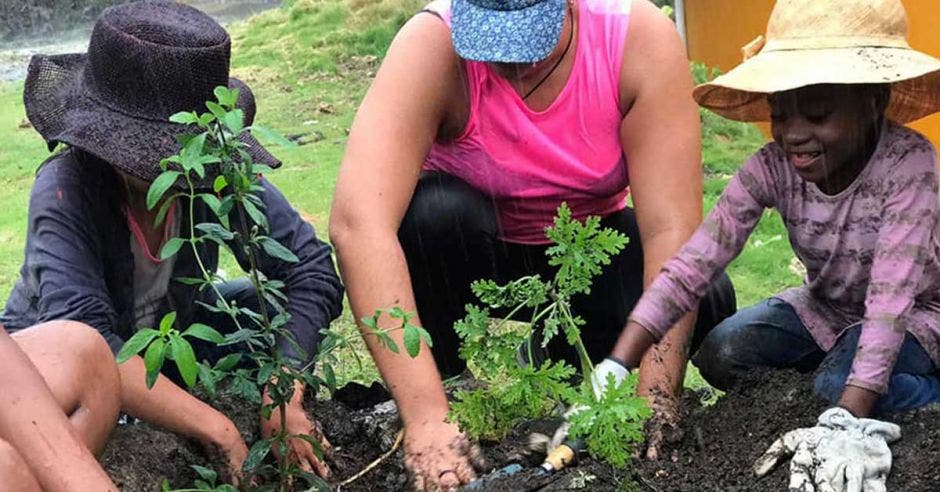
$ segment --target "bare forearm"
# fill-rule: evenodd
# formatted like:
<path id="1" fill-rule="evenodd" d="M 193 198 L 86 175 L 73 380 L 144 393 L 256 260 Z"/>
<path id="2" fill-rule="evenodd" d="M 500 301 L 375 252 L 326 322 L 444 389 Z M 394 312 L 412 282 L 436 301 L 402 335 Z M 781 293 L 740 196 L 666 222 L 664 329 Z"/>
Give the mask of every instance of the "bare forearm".
<path id="1" fill-rule="evenodd" d="M 396 236 L 387 234 L 371 234 L 350 234 L 349 239 L 337 241 L 337 254 L 353 312 L 357 320 L 365 316 L 370 316 L 377 310 L 398 306 L 407 311 L 416 312 L 416 306 L 404 256 Z M 428 347 L 423 344 L 417 357 L 412 359 L 402 349 L 396 355 L 367 332 L 363 332 L 366 343 L 382 376 L 396 400 L 405 424 L 409 425 L 435 419 L 443 419 L 448 409 L 446 398 L 438 370 Z M 379 328 L 395 328 L 395 321 L 384 317 L 379 320 Z M 399 347 L 403 347 L 403 335 L 399 329 L 390 334 Z M 414 319 L 414 323 L 420 324 L 420 320 Z"/>
<path id="2" fill-rule="evenodd" d="M 158 376 L 153 388 L 148 389 L 145 382 L 146 370 L 142 357 L 136 356 L 119 366 L 122 383 L 122 407 L 125 412 L 144 421 L 164 428 L 172 432 L 197 439 L 204 443 L 216 442 L 225 435 L 232 437 L 238 436 L 238 431 L 224 415 L 179 387 L 163 375 Z"/>
<path id="3" fill-rule="evenodd" d="M 680 320 L 655 347 L 655 337 L 645 328 L 636 322 L 628 321 L 611 352 L 615 359 L 625 362 L 632 369 L 640 366 L 640 380 L 639 389 L 645 393 L 653 386 L 666 390 L 674 387 L 677 391 L 682 382 L 687 357 L 686 346 L 694 328 L 695 313 L 691 313 Z M 659 229 L 656 224 L 646 224 L 645 233 L 642 226 L 644 258 L 644 289 L 648 287 L 659 274 L 664 263 L 670 259 L 693 233 L 697 224 L 694 219 L 675 220 L 673 226 Z"/>
<path id="4" fill-rule="evenodd" d="M 641 376 L 637 390 L 640 395 L 648 395 L 653 389 L 664 392 L 668 395 L 677 395 L 682 387 L 688 356 L 688 345 L 694 330 L 695 314 L 693 313 L 682 318 L 673 329 L 668 332 L 658 344 L 654 345 L 646 353 L 642 360 L 640 367 Z"/>
<path id="5" fill-rule="evenodd" d="M 3 389 L 0 405 L 0 436 L 16 449 L 27 462 L 45 491 L 96 490 L 117 490 L 70 423 L 42 378 L 24 353 L 4 332 L 0 337 L 0 359 L 3 363 L 0 369 L 0 385 Z"/>

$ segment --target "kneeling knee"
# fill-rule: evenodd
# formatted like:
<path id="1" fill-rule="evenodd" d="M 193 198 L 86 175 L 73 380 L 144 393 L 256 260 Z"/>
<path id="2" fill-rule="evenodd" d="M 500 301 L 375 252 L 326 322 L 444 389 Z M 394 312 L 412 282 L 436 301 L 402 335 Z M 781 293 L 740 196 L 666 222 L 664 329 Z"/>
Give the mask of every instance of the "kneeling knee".
<path id="1" fill-rule="evenodd" d="M 714 333 L 706 337 L 701 346 L 692 359 L 693 364 L 697 367 L 705 380 L 711 385 L 726 391 L 734 382 L 736 375 L 734 357 L 735 346 L 727 337 Z"/>

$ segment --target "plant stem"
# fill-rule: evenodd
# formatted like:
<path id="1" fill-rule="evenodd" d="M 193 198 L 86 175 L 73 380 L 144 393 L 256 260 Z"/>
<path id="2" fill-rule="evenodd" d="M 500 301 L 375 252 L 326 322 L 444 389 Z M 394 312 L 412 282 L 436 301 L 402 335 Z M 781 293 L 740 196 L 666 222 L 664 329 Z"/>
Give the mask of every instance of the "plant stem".
<path id="1" fill-rule="evenodd" d="M 194 211 L 196 198 L 195 187 L 188 173 L 185 176 L 189 190 L 189 242 L 194 256 L 205 281 L 209 284 L 215 294 L 217 299 L 224 303 L 230 316 L 238 330 L 242 329 L 236 314 L 232 313 L 228 302 L 224 297 L 213 280 L 213 276 L 207 270 L 198 250 L 195 229 L 195 215 Z"/>
<path id="2" fill-rule="evenodd" d="M 566 305 L 562 305 L 560 308 L 563 316 L 570 329 L 576 333 L 574 345 L 578 353 L 581 364 L 584 381 L 589 381 L 590 378 L 593 371 L 593 365 L 581 338 L 579 333 L 579 329 L 575 323 L 572 315 Z"/>
<path id="3" fill-rule="evenodd" d="M 291 475 L 289 472 L 290 461 L 289 463 L 289 456 L 281 456 L 279 465 L 280 485 L 281 492 L 287 492 L 291 481 Z M 282 442 L 287 443 L 290 438 L 287 434 L 286 415 L 286 403 L 282 397 L 282 401 L 278 403 L 278 407 L 280 422 L 280 431 L 277 435 L 275 442 L 278 444 Z M 289 453 L 289 444 L 288 446 L 288 455 Z"/>

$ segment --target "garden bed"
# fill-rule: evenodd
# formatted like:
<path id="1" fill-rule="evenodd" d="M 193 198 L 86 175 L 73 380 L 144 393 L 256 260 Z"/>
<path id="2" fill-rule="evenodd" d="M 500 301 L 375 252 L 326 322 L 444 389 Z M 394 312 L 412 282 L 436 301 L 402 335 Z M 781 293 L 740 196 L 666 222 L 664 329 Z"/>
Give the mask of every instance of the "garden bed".
<path id="1" fill-rule="evenodd" d="M 529 432 L 550 433 L 556 422 L 532 422 L 520 425 L 503 444 L 483 446 L 489 469 L 498 469 L 510 463 L 522 463 L 524 470 L 512 476 L 488 482 L 478 490 L 500 491 L 573 490 L 721 491 L 726 492 L 785 490 L 788 475 L 785 463 L 765 479 L 756 480 L 751 473 L 751 464 L 782 432 L 811 425 L 826 406 L 812 396 L 811 377 L 789 372 L 776 372 L 756 375 L 746 390 L 731 392 L 713 406 L 694 408 L 688 413 L 684 438 L 663 453 L 664 458 L 654 462 L 635 460 L 632 470 L 618 470 L 587 458 L 578 466 L 551 476 L 539 475 L 534 469 L 541 460 L 525 452 Z M 393 404 L 378 405 L 385 395 L 376 385 L 371 393 L 358 386 L 340 392 L 336 400 L 311 402 L 314 415 L 320 420 L 335 450 L 332 466 L 334 484 L 354 475 L 393 446 L 398 429 Z M 153 491 L 166 476 L 174 487 L 191 487 L 195 474 L 188 469 L 189 464 L 209 465 L 199 446 L 143 424 L 119 426 L 103 457 L 104 466 L 124 491 Z M 888 482 L 888 490 L 911 492 L 940 490 L 940 408 L 934 407 L 891 418 L 902 426 L 902 440 L 892 446 L 895 459 L 894 470 Z M 400 450 L 341 491 L 398 491 L 406 489 L 407 483 Z M 223 403 L 219 407 L 232 417 L 249 441 L 257 434 L 257 412 L 249 406 Z"/>

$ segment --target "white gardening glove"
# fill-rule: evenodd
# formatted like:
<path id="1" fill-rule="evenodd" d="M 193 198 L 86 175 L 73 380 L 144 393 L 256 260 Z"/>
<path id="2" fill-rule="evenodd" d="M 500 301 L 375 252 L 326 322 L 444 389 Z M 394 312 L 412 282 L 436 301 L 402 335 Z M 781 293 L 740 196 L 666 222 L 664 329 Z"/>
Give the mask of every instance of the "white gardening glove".
<path id="1" fill-rule="evenodd" d="M 623 364 L 610 358 L 606 358 L 594 367 L 591 377 L 591 384 L 596 399 L 600 400 L 610 384 L 610 375 L 613 375 L 613 385 L 620 385 L 628 376 L 630 372 Z M 530 435 L 529 448 L 537 451 L 546 452 L 556 448 L 565 440 L 570 426 L 569 421 L 570 416 L 582 410 L 582 406 L 573 406 L 564 413 L 564 421 L 556 430 L 551 438 L 537 433 Z"/>
<path id="2" fill-rule="evenodd" d="M 766 475 L 782 460 L 791 455 L 789 491 L 798 492 L 884 492 L 886 488 L 886 479 L 891 469 L 892 457 L 889 444 L 900 438 L 900 429 L 898 425 L 873 419 L 857 418 L 845 409 L 836 407 L 825 411 L 818 419 L 817 426 L 793 430 L 774 442 L 766 452 L 754 464 L 754 472 L 759 477 Z"/>
<path id="3" fill-rule="evenodd" d="M 605 358 L 602 362 L 596 365 L 591 375 L 591 382 L 593 391 L 596 399 L 600 400 L 603 395 L 606 391 L 610 382 L 609 376 L 613 374 L 613 384 L 616 386 L 621 384 L 628 376 L 631 372 L 622 363 L 610 358 Z"/>

